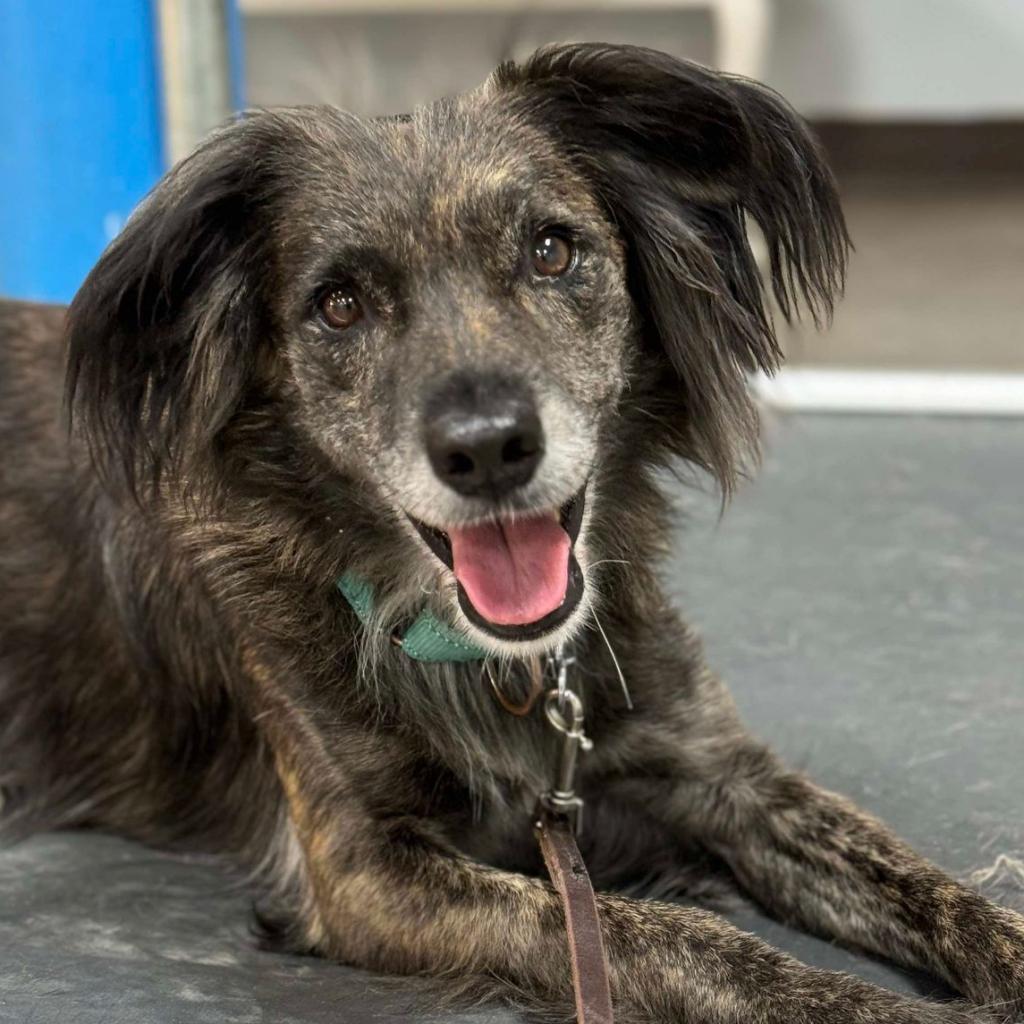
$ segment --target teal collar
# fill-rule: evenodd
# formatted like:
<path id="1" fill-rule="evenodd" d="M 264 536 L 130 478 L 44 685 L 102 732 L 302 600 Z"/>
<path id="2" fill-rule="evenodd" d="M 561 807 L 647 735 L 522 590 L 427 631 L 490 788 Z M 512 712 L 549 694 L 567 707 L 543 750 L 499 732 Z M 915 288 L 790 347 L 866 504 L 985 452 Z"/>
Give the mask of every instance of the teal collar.
<path id="1" fill-rule="evenodd" d="M 435 663 L 483 661 L 489 654 L 425 609 L 417 617 L 400 638 L 396 638 L 396 642 L 409 657 L 418 661 Z M 375 596 L 372 584 L 357 574 L 347 571 L 337 582 L 338 589 L 346 599 L 363 625 L 367 625 L 373 612 Z"/>

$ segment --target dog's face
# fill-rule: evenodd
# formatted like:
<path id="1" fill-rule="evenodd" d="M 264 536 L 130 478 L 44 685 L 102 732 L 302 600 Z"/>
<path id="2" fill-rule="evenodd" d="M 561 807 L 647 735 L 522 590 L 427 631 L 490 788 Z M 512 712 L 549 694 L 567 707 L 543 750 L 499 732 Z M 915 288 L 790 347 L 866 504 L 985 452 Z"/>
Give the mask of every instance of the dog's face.
<path id="1" fill-rule="evenodd" d="M 313 439 L 343 471 L 369 481 L 449 584 L 460 613 L 482 638 L 520 643 L 552 634 L 578 614 L 583 594 L 581 523 L 602 417 L 614 409 L 627 377 L 633 316 L 621 239 L 594 197 L 592 187 L 551 140 L 528 123 L 508 124 L 506 103 L 493 95 L 473 96 L 399 120 L 368 122 L 316 113 L 317 134 L 283 208 L 277 253 L 282 284 L 275 294 L 280 348 L 302 421 Z"/>
<path id="2" fill-rule="evenodd" d="M 96 448 L 111 446 L 132 478 L 151 460 L 184 463 L 215 440 L 243 408 L 257 381 L 340 477 L 358 480 L 441 580 L 466 628 L 495 649 L 527 652 L 574 630 L 586 609 L 586 509 L 609 444 L 631 442 L 613 427 L 627 400 L 672 409 L 684 452 L 728 481 L 754 431 L 744 372 L 774 366 L 777 350 L 744 229 L 744 212 L 753 213 L 767 236 L 777 297 L 785 313 L 797 292 L 826 307 L 841 270 L 845 240 L 829 176 L 795 116 L 773 94 L 646 50 L 596 46 L 545 50 L 525 66 L 501 68 L 480 90 L 402 118 L 371 120 L 315 109 L 258 114 L 223 131 L 165 180 L 90 276 L 71 313 L 71 387 Z"/>

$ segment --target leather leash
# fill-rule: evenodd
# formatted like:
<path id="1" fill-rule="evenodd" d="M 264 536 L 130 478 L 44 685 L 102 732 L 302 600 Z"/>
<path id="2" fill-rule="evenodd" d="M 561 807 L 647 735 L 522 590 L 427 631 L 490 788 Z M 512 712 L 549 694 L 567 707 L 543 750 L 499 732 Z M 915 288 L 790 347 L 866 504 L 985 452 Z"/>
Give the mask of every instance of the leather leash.
<path id="1" fill-rule="evenodd" d="M 578 752 L 591 749 L 592 744 L 583 731 L 583 705 L 576 693 L 565 688 L 563 679 L 558 689 L 553 689 L 546 695 L 545 712 L 551 726 L 563 735 L 562 753 L 554 787 L 541 795 L 536 816 L 535 831 L 547 869 L 563 906 L 572 974 L 578 1024 L 613 1024 L 608 965 L 595 894 L 575 838 L 582 822 L 583 802 L 574 792 Z"/>
<path id="2" fill-rule="evenodd" d="M 542 810 L 535 827 L 536 833 L 550 877 L 561 898 L 564 909 L 578 1024 L 612 1024 L 613 1016 L 609 980 L 609 970 L 594 891 L 567 817 L 556 816 Z"/>
<path id="3" fill-rule="evenodd" d="M 547 869 L 564 909 L 578 1024 L 613 1024 L 608 967 L 595 895 L 575 838 L 582 821 L 583 801 L 574 793 L 577 754 L 593 747 L 583 731 L 583 703 L 567 684 L 567 669 L 573 661 L 561 648 L 551 660 L 557 669 L 557 688 L 548 691 L 545 712 L 550 725 L 565 738 L 554 787 L 541 795 L 535 821 L 535 831 Z M 507 697 L 491 669 L 487 652 L 425 610 L 402 634 L 392 634 L 391 641 L 412 659 L 427 662 L 481 661 L 497 700 L 506 711 L 520 718 L 531 712 L 543 690 L 543 671 L 539 658 L 531 658 L 529 692 L 518 704 Z M 346 572 L 336 585 L 364 626 L 371 620 L 375 602 L 374 587 L 357 573 Z M 629 694 L 615 654 L 608 645 L 630 709 Z"/>

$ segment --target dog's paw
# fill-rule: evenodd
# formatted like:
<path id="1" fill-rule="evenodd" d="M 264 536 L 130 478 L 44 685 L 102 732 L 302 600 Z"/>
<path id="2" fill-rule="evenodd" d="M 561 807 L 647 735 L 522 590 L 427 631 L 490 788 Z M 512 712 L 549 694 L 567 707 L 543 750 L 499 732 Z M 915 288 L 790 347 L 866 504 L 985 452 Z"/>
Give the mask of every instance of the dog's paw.
<path id="1" fill-rule="evenodd" d="M 1004 908 L 996 908 L 994 918 L 986 929 L 986 948 L 978 951 L 973 959 L 972 970 L 964 979 L 962 989 L 978 1007 L 991 1013 L 998 1024 L 1024 1024 L 1024 917 Z"/>
<path id="2" fill-rule="evenodd" d="M 826 972 L 812 972 L 820 975 L 815 984 L 805 990 L 811 997 L 809 1001 L 813 1011 L 805 1015 L 810 1024 L 1017 1024 L 1017 1019 L 1005 1004 L 988 1003 L 983 1005 L 966 1000 L 938 1001 L 911 998 L 870 984 L 858 978 Z M 804 1016 L 790 1014 L 788 1021 L 803 1020 Z"/>
<path id="3" fill-rule="evenodd" d="M 1015 1024 L 1014 1020 L 1008 1020 L 1005 1016 L 993 1013 L 990 1009 L 961 1001 L 940 1003 L 918 1000 L 900 999 L 897 1003 L 887 1006 L 880 1006 L 867 1013 L 863 1007 L 854 1008 L 849 1017 L 842 1018 L 844 1022 L 849 1020 L 850 1024 L 932 1024 Z M 837 1018 L 831 1017 L 828 1024 L 836 1024 Z"/>

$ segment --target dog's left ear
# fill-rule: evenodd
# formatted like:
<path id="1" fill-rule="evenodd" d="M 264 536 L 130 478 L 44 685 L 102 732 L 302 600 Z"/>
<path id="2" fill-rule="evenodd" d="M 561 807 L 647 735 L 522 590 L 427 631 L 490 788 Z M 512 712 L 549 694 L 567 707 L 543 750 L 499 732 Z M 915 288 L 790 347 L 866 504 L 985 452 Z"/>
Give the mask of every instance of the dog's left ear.
<path id="1" fill-rule="evenodd" d="M 266 165 L 276 143 L 274 120 L 259 114 L 223 128 L 164 177 L 104 253 L 70 304 L 67 327 L 68 360 L 66 398 L 75 428 L 88 443 L 96 468 L 109 487 L 136 495 L 156 485 L 164 474 L 206 451 L 240 404 L 266 332 L 266 319 L 260 307 L 261 277 L 267 273 L 265 212 L 272 183 Z"/>
<path id="2" fill-rule="evenodd" d="M 832 177 L 801 118 L 776 94 L 762 85 L 639 47 L 583 44 L 544 48 L 523 64 L 499 67 L 488 86 L 522 107 L 523 116 L 541 124 L 587 177 L 626 242 L 631 291 L 649 343 L 666 356 L 683 391 L 691 456 L 714 473 L 727 491 L 757 438 L 757 416 L 747 390 L 746 376 L 752 370 L 775 370 L 781 358 L 760 274 L 747 239 L 746 215 L 757 221 L 767 243 L 772 290 L 781 313 L 789 320 L 801 299 L 818 323 L 830 316 L 834 296 L 841 290 L 849 242 Z"/>

